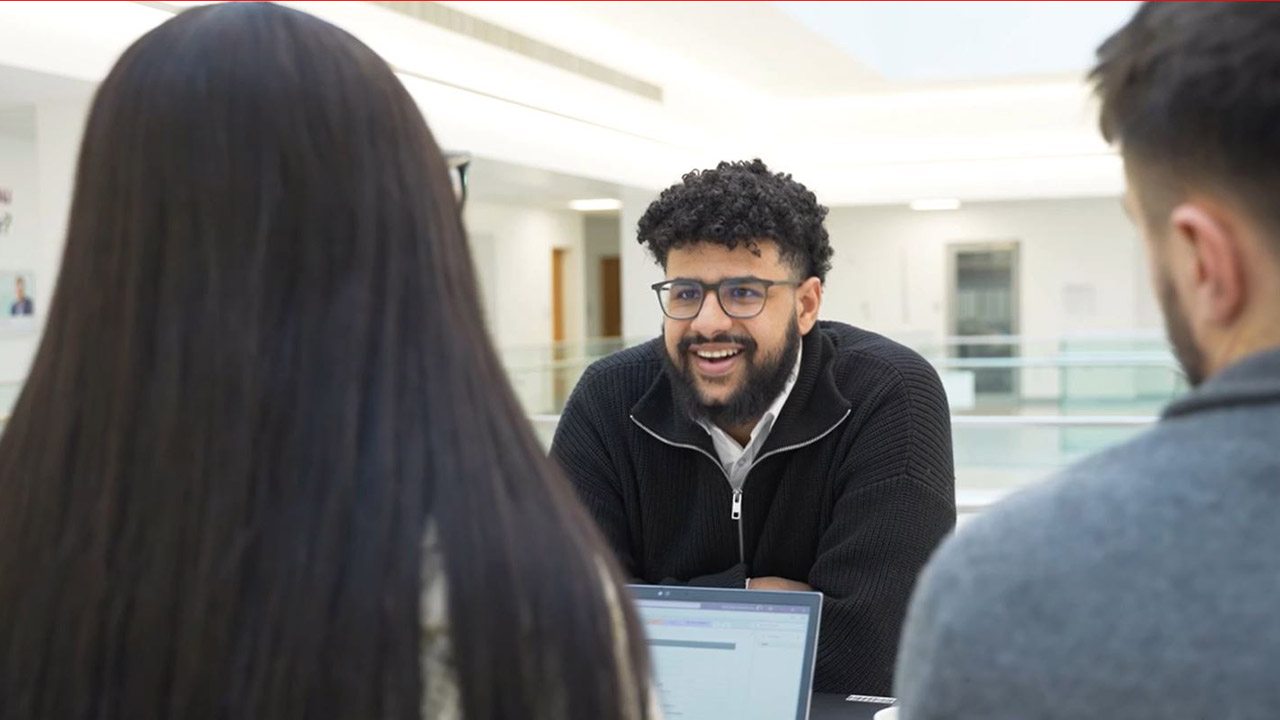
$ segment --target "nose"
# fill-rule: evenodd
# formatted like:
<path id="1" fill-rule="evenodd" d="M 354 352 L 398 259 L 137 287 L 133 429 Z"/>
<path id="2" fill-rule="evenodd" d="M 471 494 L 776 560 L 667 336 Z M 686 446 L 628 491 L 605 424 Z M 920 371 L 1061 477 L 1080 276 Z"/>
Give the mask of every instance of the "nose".
<path id="1" fill-rule="evenodd" d="M 698 314 L 691 322 L 690 330 L 707 338 L 714 338 L 720 334 L 726 333 L 732 328 L 733 319 L 726 314 L 722 308 L 716 291 L 709 291 Z"/>

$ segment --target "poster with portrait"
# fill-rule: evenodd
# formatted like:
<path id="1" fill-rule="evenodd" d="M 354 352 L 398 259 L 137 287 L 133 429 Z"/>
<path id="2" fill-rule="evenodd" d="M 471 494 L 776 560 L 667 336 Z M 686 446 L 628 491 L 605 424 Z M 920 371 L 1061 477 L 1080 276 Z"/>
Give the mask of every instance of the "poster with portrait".
<path id="1" fill-rule="evenodd" d="M 12 322 L 20 322 L 34 319 L 41 308 L 39 295 L 35 284 L 34 273 L 27 271 L 14 271 L 0 270 L 0 316 Z"/>

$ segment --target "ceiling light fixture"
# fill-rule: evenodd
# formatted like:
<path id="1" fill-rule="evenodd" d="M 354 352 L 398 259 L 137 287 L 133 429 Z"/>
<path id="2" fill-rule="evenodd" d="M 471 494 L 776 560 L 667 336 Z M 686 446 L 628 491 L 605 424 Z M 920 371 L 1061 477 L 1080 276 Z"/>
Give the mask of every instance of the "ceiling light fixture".
<path id="1" fill-rule="evenodd" d="M 921 199 L 915 200 L 910 203 L 910 209 L 917 211 L 947 211 L 956 210 L 961 207 L 961 201 L 954 198 L 931 198 L 929 199 Z"/>
<path id="2" fill-rule="evenodd" d="M 600 211 L 611 211 L 620 210 L 622 206 L 621 200 L 608 198 L 599 198 L 595 199 L 583 199 L 570 201 L 569 204 L 570 209 L 583 212 Z"/>

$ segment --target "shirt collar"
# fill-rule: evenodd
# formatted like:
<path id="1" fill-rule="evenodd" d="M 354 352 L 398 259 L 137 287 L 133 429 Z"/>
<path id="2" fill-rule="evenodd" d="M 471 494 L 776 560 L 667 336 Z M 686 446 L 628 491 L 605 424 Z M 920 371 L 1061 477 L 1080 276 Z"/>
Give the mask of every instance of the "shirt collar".
<path id="1" fill-rule="evenodd" d="M 1232 406 L 1280 402 L 1280 346 L 1269 349 L 1257 352 L 1239 361 L 1208 379 L 1203 385 L 1170 404 L 1163 414 L 1166 419 L 1200 411 Z"/>
<path id="2" fill-rule="evenodd" d="M 839 324 L 820 322 L 802 337 L 803 358 L 795 385 L 778 418 L 783 423 L 772 429 L 765 445 L 772 447 L 784 447 L 808 443 L 826 433 L 849 416 L 851 404 L 836 385 L 833 372 L 836 349 L 835 341 L 841 337 Z M 646 346 L 651 355 L 647 361 L 655 371 L 651 385 L 631 408 L 630 418 L 635 425 L 665 444 L 695 449 L 714 458 L 716 453 L 711 437 L 686 413 L 681 411 L 668 374 L 661 369 L 667 353 L 663 337 L 657 337 Z"/>

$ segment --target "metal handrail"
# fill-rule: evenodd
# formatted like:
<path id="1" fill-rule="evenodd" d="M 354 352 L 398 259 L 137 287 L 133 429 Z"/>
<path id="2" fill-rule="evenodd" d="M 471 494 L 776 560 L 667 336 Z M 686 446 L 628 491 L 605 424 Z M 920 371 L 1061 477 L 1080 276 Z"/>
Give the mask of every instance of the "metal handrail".
<path id="1" fill-rule="evenodd" d="M 922 345 L 950 346 L 985 345 L 1055 344 L 1065 342 L 1120 341 L 1165 343 L 1167 338 L 1163 330 L 1153 328 L 1135 330 L 1095 331 L 1054 335 L 1019 334 L 1015 335 L 994 334 L 990 335 L 951 335 L 939 336 L 904 333 L 893 336 L 909 346 Z M 594 336 L 556 341 L 505 345 L 498 348 L 499 352 L 562 348 L 577 345 L 600 344 L 622 344 L 629 346 L 643 343 L 653 339 L 653 335 L 640 336 Z"/>
<path id="2" fill-rule="evenodd" d="M 1145 427 L 1157 422 L 1158 416 L 1117 416 L 999 415 L 985 416 L 963 415 L 952 415 L 951 420 L 952 426 L 991 427 Z M 529 414 L 530 421 L 535 425 L 557 425 L 561 416 L 557 414 L 545 413 Z"/>
<path id="3" fill-rule="evenodd" d="M 1155 424 L 1159 418 L 1154 416 L 983 416 L 953 415 L 951 419 L 952 426 L 999 427 L 1143 427 Z M 529 414 L 529 421 L 535 425 L 558 425 L 561 415 L 549 414 Z M 9 416 L 0 416 L 0 425 L 7 424 Z"/>
<path id="4" fill-rule="evenodd" d="M 1001 490 L 975 490 L 957 489 L 955 495 L 956 513 L 961 515 L 978 513 L 993 505 L 1019 489 L 1015 487 Z"/>
<path id="5" fill-rule="evenodd" d="M 1059 416 L 1055 415 L 1041 416 L 997 415 L 989 416 L 955 415 L 951 418 L 952 426 L 1000 427 L 1143 427 L 1155 424 L 1158 420 L 1158 416 Z"/>
<path id="6" fill-rule="evenodd" d="M 1056 368 L 1133 368 L 1146 367 L 1181 372 L 1173 356 L 1165 352 L 1154 352 L 1147 354 L 1082 354 L 1072 353 L 1056 356 L 1005 358 L 940 358 L 928 359 L 929 363 L 939 370 L 999 368 L 1003 369 Z M 600 358 L 581 356 L 507 368 L 508 372 L 531 372 L 550 371 L 584 367 Z"/>

